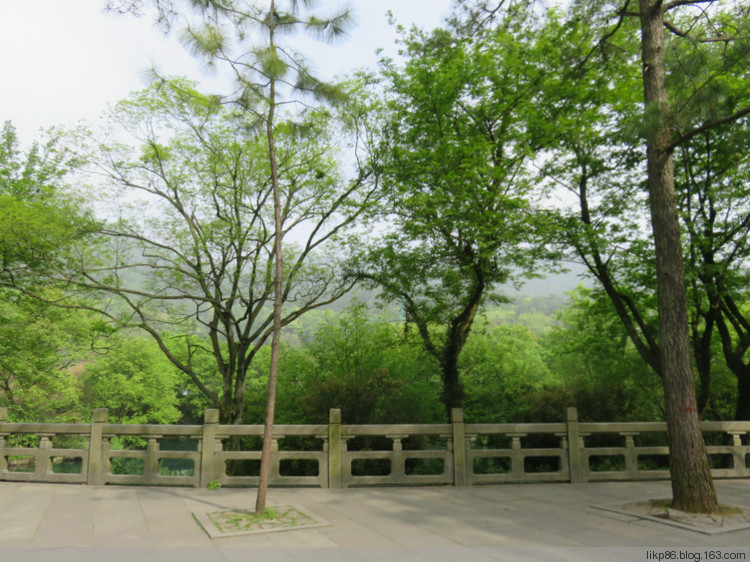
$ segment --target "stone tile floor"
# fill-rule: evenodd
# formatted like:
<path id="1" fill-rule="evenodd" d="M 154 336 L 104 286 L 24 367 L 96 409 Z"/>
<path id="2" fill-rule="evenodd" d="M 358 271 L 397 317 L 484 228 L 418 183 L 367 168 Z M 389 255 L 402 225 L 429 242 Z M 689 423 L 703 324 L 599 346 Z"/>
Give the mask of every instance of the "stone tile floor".
<path id="1" fill-rule="evenodd" d="M 267 534 L 210 539 L 196 522 L 193 513 L 232 509 L 247 509 L 254 504 L 255 489 L 202 490 L 189 488 L 60 485 L 0 482 L 0 562 L 135 561 L 227 562 L 257 560 L 265 562 L 366 561 L 422 562 L 522 560 L 698 560 L 719 559 L 750 560 L 750 530 L 709 536 L 634 517 L 597 510 L 593 506 L 636 500 L 670 497 L 669 482 L 623 482 L 575 484 L 538 484 L 473 487 L 364 488 L 340 490 L 304 489 L 270 489 L 268 504 L 300 504 L 330 522 L 330 526 Z M 750 480 L 725 480 L 715 482 L 721 502 L 750 507 Z"/>

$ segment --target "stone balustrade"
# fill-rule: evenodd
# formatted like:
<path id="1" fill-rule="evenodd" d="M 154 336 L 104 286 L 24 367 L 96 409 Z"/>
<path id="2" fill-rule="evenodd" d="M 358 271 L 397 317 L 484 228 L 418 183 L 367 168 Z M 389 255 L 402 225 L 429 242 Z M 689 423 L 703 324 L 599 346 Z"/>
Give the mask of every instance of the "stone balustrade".
<path id="1" fill-rule="evenodd" d="M 564 422 L 504 424 L 465 423 L 461 409 L 454 409 L 450 424 L 406 424 L 354 425 L 342 423 L 341 410 L 331 410 L 328 424 L 274 426 L 270 475 L 270 485 L 339 488 L 354 486 L 440 485 L 464 486 L 501 483 L 662 479 L 669 478 L 665 422 L 593 423 L 578 422 L 576 409 L 568 407 Z M 95 409 L 91 424 L 8 423 L 6 408 L 0 408 L 0 480 L 13 481 L 210 487 L 215 486 L 257 486 L 262 425 L 221 425 L 216 410 L 207 410 L 203 425 L 144 425 L 107 423 L 107 409 Z M 750 422 L 702 422 L 716 478 L 750 477 L 748 437 Z M 253 440 L 258 446 L 248 450 L 247 439 Z"/>

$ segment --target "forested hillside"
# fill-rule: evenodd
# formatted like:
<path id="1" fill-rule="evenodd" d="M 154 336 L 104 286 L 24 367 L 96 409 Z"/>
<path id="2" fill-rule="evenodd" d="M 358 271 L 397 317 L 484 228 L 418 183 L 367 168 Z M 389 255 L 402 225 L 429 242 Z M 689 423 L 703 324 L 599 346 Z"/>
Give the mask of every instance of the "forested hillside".
<path id="1" fill-rule="evenodd" d="M 576 406 L 583 421 L 661 420 L 664 416 L 660 380 L 636 352 L 608 302 L 590 289 L 580 288 L 571 294 L 520 298 L 485 310 L 475 322 L 461 359 L 460 372 L 466 386 L 466 419 L 490 422 L 561 421 L 565 406 Z M 129 423 L 201 423 L 204 410 L 213 406 L 166 358 L 153 341 L 134 330 L 105 334 L 98 319 L 78 313 L 75 319 L 58 308 L 4 294 L 3 364 L 3 404 L 11 407 L 11 419 L 34 421 L 66 421 L 89 420 L 93 408 L 109 407 L 113 421 Z M 343 311 L 322 310 L 311 313 L 284 329 L 280 368 L 278 423 L 318 423 L 327 420 L 329 408 L 341 408 L 348 423 L 443 422 L 444 414 L 440 400 L 441 383 L 437 361 L 426 353 L 414 329 L 396 311 L 379 308 L 370 303 L 351 302 Z M 247 408 L 244 423 L 263 423 L 269 350 L 263 347 L 249 375 Z M 717 370 L 703 419 L 733 419 L 735 403 L 732 375 L 725 369 Z M 78 347 L 59 347 L 57 333 L 80 338 Z M 44 354 L 37 340 L 45 338 Z M 196 368 L 211 370 L 210 362 Z"/>

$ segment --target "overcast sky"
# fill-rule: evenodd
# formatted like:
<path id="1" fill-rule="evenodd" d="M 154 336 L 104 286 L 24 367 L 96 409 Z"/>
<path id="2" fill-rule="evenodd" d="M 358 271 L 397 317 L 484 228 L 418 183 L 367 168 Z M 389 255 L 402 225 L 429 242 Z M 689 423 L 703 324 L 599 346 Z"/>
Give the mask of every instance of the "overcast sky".
<path id="1" fill-rule="evenodd" d="M 0 0 L 0 51 L 2 58 L 0 89 L 0 123 L 11 119 L 25 144 L 38 137 L 41 128 L 62 124 L 71 125 L 82 119 L 93 123 L 108 105 L 126 97 L 129 92 L 145 87 L 145 72 L 154 65 L 162 74 L 187 75 L 195 79 L 209 80 L 202 71 L 202 65 L 187 54 L 176 39 L 167 36 L 153 27 L 151 19 L 102 13 L 105 0 Z M 386 11 L 391 10 L 399 23 L 408 26 L 415 24 L 428 29 L 438 26 L 450 12 L 451 0 L 349 0 L 357 22 L 348 38 L 333 47 L 319 45 L 307 54 L 314 68 L 326 79 L 363 67 L 374 67 L 377 60 L 376 49 L 383 48 L 386 53 L 396 55 L 395 32 L 387 23 Z M 345 4 L 336 0 L 321 0 L 321 13 L 328 13 Z"/>

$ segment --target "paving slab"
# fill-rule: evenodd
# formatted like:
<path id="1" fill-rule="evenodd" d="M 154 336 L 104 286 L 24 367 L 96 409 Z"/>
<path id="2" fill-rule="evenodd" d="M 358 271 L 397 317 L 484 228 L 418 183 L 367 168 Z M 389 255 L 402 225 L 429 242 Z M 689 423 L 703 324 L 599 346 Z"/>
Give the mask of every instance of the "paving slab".
<path id="1" fill-rule="evenodd" d="M 669 496 L 669 482 L 635 482 L 504 485 L 479 487 L 367 488 L 332 490 L 308 489 L 269 489 L 268 505 L 299 504 L 327 520 L 331 526 L 259 535 L 210 539 L 193 518 L 193 513 L 248 508 L 254 503 L 255 490 L 72 485 L 0 482 L 0 561 L 43 562 L 84 562 L 91 560 L 154 562 L 235 562 L 260 559 L 265 562 L 366 561 L 415 562 L 521 560 L 658 560 L 654 552 L 663 552 L 674 559 L 707 559 L 707 552 L 733 555 L 735 560 L 750 560 L 750 529 L 711 537 L 630 516 L 596 510 L 593 505 Z M 716 481 L 720 501 L 750 507 L 750 480 Z"/>
<path id="2" fill-rule="evenodd" d="M 295 560 L 289 553 L 282 549 L 274 547 L 249 547 L 234 546 L 230 547 L 220 547 L 221 554 L 227 562 L 247 562 L 250 560 L 255 560 L 265 562 L 295 562 Z"/>

